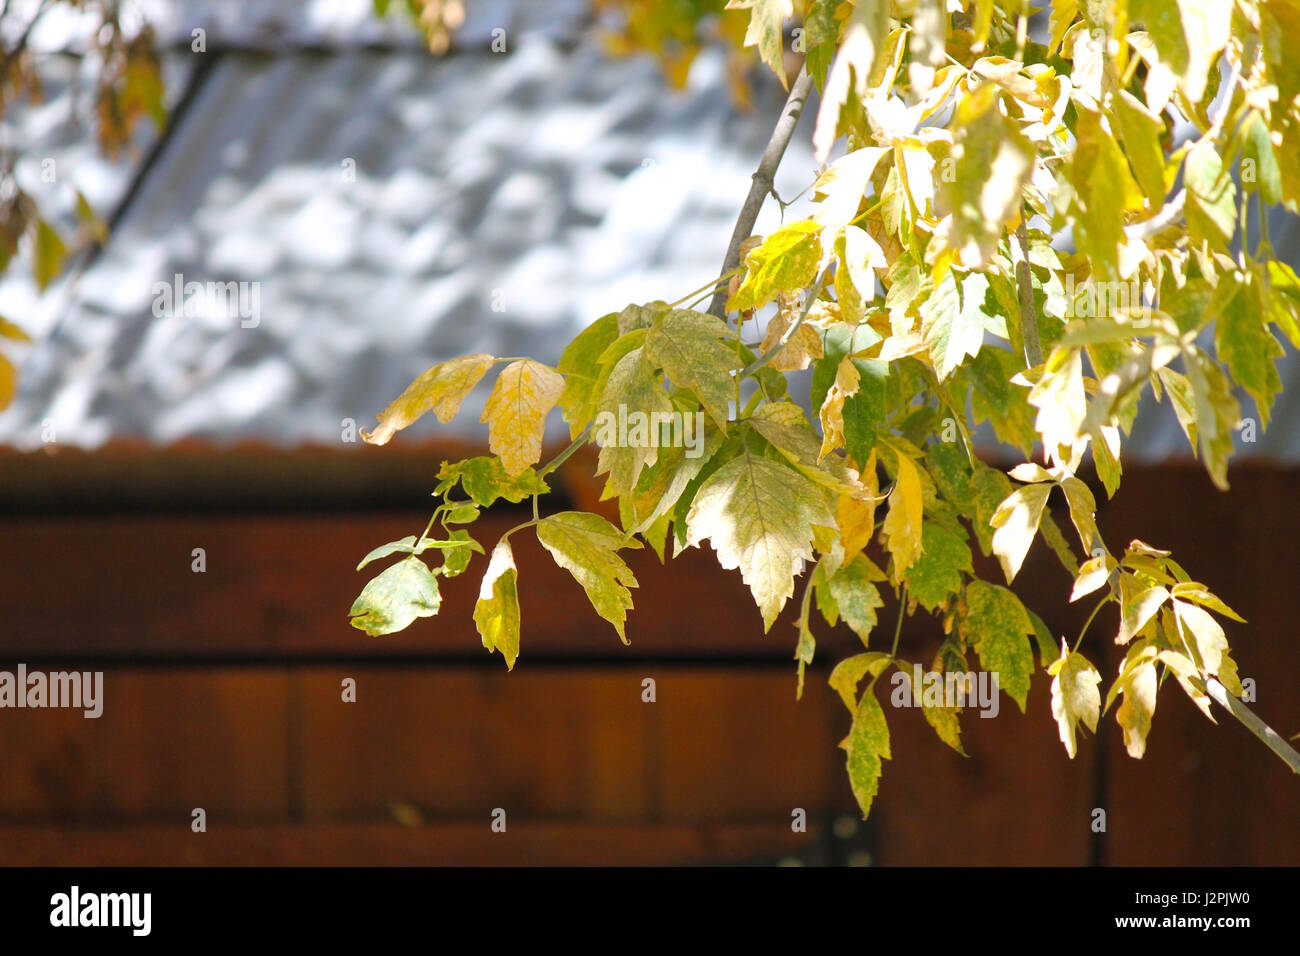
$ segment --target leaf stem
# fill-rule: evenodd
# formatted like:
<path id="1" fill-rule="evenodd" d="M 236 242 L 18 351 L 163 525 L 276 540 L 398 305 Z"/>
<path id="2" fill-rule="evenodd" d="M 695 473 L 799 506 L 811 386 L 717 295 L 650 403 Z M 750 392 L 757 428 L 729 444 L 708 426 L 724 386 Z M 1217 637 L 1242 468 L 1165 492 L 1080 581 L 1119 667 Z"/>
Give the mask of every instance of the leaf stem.
<path id="1" fill-rule="evenodd" d="M 591 425 L 589 423 L 578 436 L 573 440 L 569 446 L 559 453 L 538 472 L 538 477 L 542 478 L 551 473 L 561 465 L 590 438 Z"/>
<path id="2" fill-rule="evenodd" d="M 890 654 L 890 659 L 896 659 L 900 641 L 902 624 L 905 613 L 908 594 L 908 589 L 905 581 L 901 587 L 899 594 L 899 605 L 894 636 Z"/>
<path id="3" fill-rule="evenodd" d="M 1085 635 L 1093 621 L 1101 609 L 1103 607 L 1114 599 L 1112 595 L 1108 593 L 1096 605 L 1085 622 L 1077 638 L 1072 647 L 1071 653 L 1077 652 Z"/>
<path id="4" fill-rule="evenodd" d="M 760 369 L 770 363 L 792 338 L 807 317 L 813 304 L 819 295 L 824 285 L 825 275 L 824 269 L 808 292 L 808 296 L 798 317 L 785 331 L 778 342 L 748 365 L 737 374 L 737 379 L 752 375 Z"/>

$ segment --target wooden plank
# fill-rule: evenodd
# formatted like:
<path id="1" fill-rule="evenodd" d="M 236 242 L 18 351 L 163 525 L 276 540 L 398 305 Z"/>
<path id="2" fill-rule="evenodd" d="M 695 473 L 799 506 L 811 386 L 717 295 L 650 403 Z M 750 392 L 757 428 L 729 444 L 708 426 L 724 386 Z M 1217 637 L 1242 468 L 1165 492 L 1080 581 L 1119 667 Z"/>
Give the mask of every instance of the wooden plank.
<path id="1" fill-rule="evenodd" d="M 388 824 L 343 824 L 251 827 L 211 826 L 206 834 L 192 834 L 188 828 L 153 824 L 116 828 L 0 825 L 0 866 L 511 866 L 534 865 L 573 866 L 773 864 L 784 859 L 814 853 L 821 837 L 816 825 L 806 833 L 795 833 L 782 821 L 750 825 L 596 825 L 511 819 L 505 833 L 493 833 L 484 822 L 447 822 L 411 828 Z"/>
<path id="2" fill-rule="evenodd" d="M 517 665 L 515 673 L 474 669 L 363 667 L 336 668 L 313 667 L 295 675 L 303 816 L 308 820 L 387 816 L 393 812 L 471 816 L 487 821 L 495 808 L 504 808 L 508 816 L 570 817 L 596 821 L 646 819 L 649 778 L 647 731 L 655 705 L 642 703 L 639 671 L 578 669 L 529 672 Z M 357 680 L 357 703 L 342 703 L 339 682 L 347 675 Z"/>
<path id="3" fill-rule="evenodd" d="M 170 816 L 188 828 L 193 808 L 240 819 L 280 818 L 288 814 L 288 681 L 282 672 L 235 670 L 177 671 L 116 669 L 104 673 L 102 716 L 87 720 L 79 710 L 0 710 L 0 749 L 6 770 L 0 780 L 0 817 L 35 819 L 102 819 Z"/>

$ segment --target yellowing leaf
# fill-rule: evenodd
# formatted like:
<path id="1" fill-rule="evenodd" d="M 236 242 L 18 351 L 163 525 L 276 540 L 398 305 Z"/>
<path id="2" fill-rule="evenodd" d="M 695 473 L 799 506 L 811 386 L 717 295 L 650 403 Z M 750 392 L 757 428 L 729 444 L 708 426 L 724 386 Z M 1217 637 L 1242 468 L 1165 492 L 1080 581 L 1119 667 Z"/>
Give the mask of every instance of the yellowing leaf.
<path id="1" fill-rule="evenodd" d="M 914 598 L 927 610 L 933 611 L 958 591 L 962 582 L 962 572 L 972 572 L 972 552 L 960 535 L 936 523 L 926 521 L 923 525 L 923 548 L 920 556 L 907 573 L 908 596 Z"/>
<path id="2" fill-rule="evenodd" d="M 828 681 L 832 689 L 836 690 L 850 713 L 855 713 L 857 709 L 858 686 L 865 676 L 877 676 L 885 670 L 892 661 L 891 656 L 880 652 L 863 652 L 841 660 L 832 671 Z"/>
<path id="3" fill-rule="evenodd" d="M 952 216 L 944 244 L 956 253 L 959 262 L 966 269 L 980 268 L 992 260 L 1007 225 L 1020 219 L 1023 187 L 1028 183 L 1033 167 L 1034 147 L 1021 133 L 1016 123 L 1002 112 L 996 85 L 985 83 L 959 100 L 953 125 L 957 133 L 951 154 L 952 174 L 944 179 L 940 194 L 941 207 Z"/>
<path id="4" fill-rule="evenodd" d="M 519 653 L 520 637 L 520 612 L 517 589 L 517 572 L 509 541 L 503 538 L 495 547 L 481 585 L 473 616 L 484 646 L 489 652 L 500 651 L 509 669 L 512 669 Z"/>
<path id="5" fill-rule="evenodd" d="M 721 339 L 730 335 L 727 326 L 719 319 L 709 314 L 685 309 L 673 309 L 657 317 L 647 335 L 644 347 L 648 361 L 662 368 L 674 385 L 691 391 L 720 428 L 725 428 L 729 418 L 729 401 L 735 397 L 735 385 L 730 373 L 739 367 L 734 349 L 722 343 Z"/>
<path id="6" fill-rule="evenodd" d="M 1066 496 L 1072 522 L 1077 530 L 1084 551 L 1090 553 L 1100 538 L 1095 520 L 1096 502 L 1092 492 L 1083 481 L 1071 475 L 1067 475 L 1062 478 L 1060 485 Z"/>
<path id="7" fill-rule="evenodd" d="M 494 360 L 492 356 L 480 353 L 453 359 L 433 365 L 414 380 L 378 417 L 378 425 L 372 432 L 362 431 L 362 437 L 366 442 L 377 445 L 386 444 L 396 432 L 408 426 L 432 409 L 440 422 L 447 423 L 457 414 L 464 399 L 492 365 Z"/>
<path id="8" fill-rule="evenodd" d="M 835 379 L 822 404 L 819 413 L 823 434 L 823 438 L 818 458 L 823 459 L 835 449 L 843 446 L 845 441 L 843 412 L 845 400 L 856 394 L 860 383 L 860 374 L 852 359 L 845 357 L 837 368 Z"/>
<path id="9" fill-rule="evenodd" d="M 910 687 L 910 693 L 913 706 L 920 704 L 926 722 L 933 728 L 940 739 L 958 753 L 966 756 L 960 737 L 959 706 L 949 706 L 943 695 L 926 694 L 927 684 L 937 689 L 935 682 L 942 686 L 944 675 L 941 671 L 931 671 L 921 675 L 920 665 L 912 665 L 900 660 L 895 662 L 899 672 Z M 900 686 L 896 683 L 895 695 L 901 693 Z M 959 684 L 958 694 L 963 694 Z"/>
<path id="10" fill-rule="evenodd" d="M 1185 638 L 1194 649 L 1206 674 L 1217 675 L 1221 669 L 1224 660 L 1228 655 L 1228 642 L 1223 629 L 1213 617 L 1201 607 L 1174 599 L 1172 603 L 1177 623 Z"/>
<path id="11" fill-rule="evenodd" d="M 1053 716 L 1058 723 L 1060 737 L 1069 757 L 1073 759 L 1077 752 L 1076 729 L 1081 720 L 1095 734 L 1100 712 L 1100 694 L 1098 686 L 1102 678 L 1094 666 L 1080 654 L 1071 652 L 1062 639 L 1061 657 L 1048 668 L 1053 677 L 1051 688 L 1051 703 Z"/>
<path id="12" fill-rule="evenodd" d="M 1120 579 L 1121 623 L 1116 639 L 1116 644 L 1127 644 L 1152 619 L 1169 597 L 1169 591 L 1161 585 L 1147 586 L 1140 581 L 1136 574 L 1121 574 Z"/>
<path id="13" fill-rule="evenodd" d="M 821 358 L 823 353 L 821 337 L 813 326 L 805 322 L 797 328 L 768 364 L 775 370 L 785 372 L 806 369 L 814 358 Z M 781 309 L 769 321 L 759 351 L 765 355 L 780 344 L 795 317 L 789 310 Z"/>
<path id="14" fill-rule="evenodd" d="M 508 475 L 516 475 L 540 460 L 547 414 L 556 404 L 563 390 L 564 378 L 553 369 L 530 359 L 523 359 L 511 363 L 502 370 L 485 404 L 481 418 L 489 427 L 489 449 L 500 458 Z"/>
<path id="15" fill-rule="evenodd" d="M 643 417 L 636 420 L 643 423 L 657 421 L 656 416 L 673 412 L 673 404 L 654 373 L 654 365 L 646 358 L 644 347 L 636 347 L 620 358 L 610 373 L 599 398 L 594 437 L 601 450 L 598 457 L 597 474 L 609 473 L 609 488 L 621 496 L 634 493 L 643 468 L 654 463 L 658 456 L 657 442 L 647 426 L 639 429 L 627 428 L 627 436 L 618 436 L 618 427 L 606 428 L 603 423 L 614 424 L 634 411 Z M 614 432 L 614 440 L 607 440 L 605 432 Z"/>
<path id="16" fill-rule="evenodd" d="M 411 556 L 391 566 L 367 583 L 349 611 L 351 625 L 373 636 L 387 635 L 404 629 L 418 618 L 437 615 L 441 600 L 436 575 L 418 557 Z"/>
<path id="17" fill-rule="evenodd" d="M 812 556 L 813 525 L 833 528 L 835 520 L 824 489 L 799 472 L 783 464 L 752 455 L 747 449 L 738 456 L 718 469 L 700 486 L 687 516 L 687 543 L 692 547 L 709 538 L 723 569 L 732 570 L 739 568 L 762 613 L 766 632 L 794 591 L 794 576 Z"/>
<path id="18" fill-rule="evenodd" d="M 998 506 L 989 524 L 995 529 L 992 540 L 992 549 L 1001 564 L 1008 583 L 1013 581 L 1020 568 L 1037 532 L 1043 511 L 1051 489 L 1050 485 L 1044 483 L 1027 485 L 1018 488 Z"/>
<path id="19" fill-rule="evenodd" d="M 854 5 L 842 30 L 840 46 L 824 86 L 813 138 L 815 156 L 818 163 L 825 163 L 838 136 L 842 111 L 850 99 L 850 89 L 860 97 L 865 95 L 873 78 L 873 72 L 888 36 L 890 7 L 887 0 L 861 0 Z"/>
<path id="20" fill-rule="evenodd" d="M 1032 621 L 1018 597 L 1008 589 L 979 580 L 973 580 L 966 590 L 967 615 L 964 622 L 968 641 L 975 646 L 982 667 L 997 676 L 999 687 L 1015 700 L 1023 714 L 1025 707 L 1035 660 L 1027 637 L 1035 633 Z"/>
<path id="21" fill-rule="evenodd" d="M 6 407 L 12 402 L 17 389 L 17 372 L 13 364 L 4 356 L 0 354 L 0 410 Z"/>
<path id="22" fill-rule="evenodd" d="M 1092 593 L 1107 583 L 1111 569 L 1111 564 L 1103 554 L 1090 559 L 1081 565 L 1072 590 L 1069 600 L 1073 602 L 1088 594 Z"/>
<path id="23" fill-rule="evenodd" d="M 62 269 L 68 253 L 67 247 L 58 232 L 43 219 L 37 219 L 34 252 L 34 276 L 38 289 L 42 291 L 52 282 Z"/>
<path id="24" fill-rule="evenodd" d="M 1140 759 L 1145 752 L 1146 740 L 1155 710 L 1158 685 L 1156 669 L 1153 662 L 1157 654 L 1156 647 L 1148 645 L 1134 645 L 1134 649 L 1126 659 L 1121 669 L 1121 676 L 1112 690 L 1112 695 L 1117 690 L 1124 698 L 1115 716 L 1122 729 L 1125 746 L 1129 756 Z"/>
<path id="25" fill-rule="evenodd" d="M 889 499 L 890 507 L 882 526 L 884 542 L 893 559 L 893 575 L 896 583 L 901 582 L 907 571 L 920 556 L 923 548 L 922 530 L 923 496 L 919 473 L 915 465 L 906 455 L 899 453 L 897 457 L 897 478 Z"/>
<path id="26" fill-rule="evenodd" d="M 793 15 L 793 6 L 791 0 L 729 0 L 726 10 L 750 9 L 750 21 L 744 40 L 744 45 L 757 47 L 761 58 L 777 75 L 784 86 L 788 86 L 784 65 L 783 36 L 783 21 Z"/>
<path id="27" fill-rule="evenodd" d="M 1208 241 L 1212 248 L 1225 252 L 1236 230 L 1237 209 L 1235 183 L 1211 142 L 1200 142 L 1188 154 L 1184 168 L 1184 178 L 1186 185 L 1186 216 L 1189 234 L 1193 242 Z"/>
<path id="28" fill-rule="evenodd" d="M 840 745 L 847 753 L 847 766 L 851 789 L 866 820 L 878 789 L 884 759 L 891 759 L 889 731 L 883 711 L 874 695 L 868 689 L 858 702 L 849 734 Z"/>
<path id="29" fill-rule="evenodd" d="M 593 416 L 598 398 L 596 387 L 601 368 L 600 358 L 619 336 L 618 314 L 610 313 L 595 321 L 569 343 L 562 354 L 557 367 L 564 376 L 564 389 L 559 400 L 562 415 L 570 427 L 570 437 L 575 439 Z"/>
<path id="30" fill-rule="evenodd" d="M 941 380 L 948 378 L 967 356 L 976 356 L 980 351 L 985 329 L 984 298 L 989 285 L 987 279 L 979 273 L 970 273 L 959 278 L 957 274 L 950 270 L 939 285 L 921 306 L 922 332 L 937 374 Z"/>
<path id="31" fill-rule="evenodd" d="M 809 286 L 816 276 L 822 252 L 820 238 L 821 226 L 810 220 L 802 220 L 783 227 L 767 237 L 763 243 L 749 253 L 745 261 L 747 271 L 743 282 L 726 304 L 727 311 L 743 311 L 758 308 L 775 299 L 778 293 L 794 291 Z"/>
<path id="32" fill-rule="evenodd" d="M 480 507 L 489 507 L 500 498 L 516 504 L 528 497 L 549 493 L 550 489 L 532 468 L 527 468 L 513 476 L 507 474 L 499 459 L 487 456 L 478 456 L 456 463 L 444 462 L 436 476 L 446 484 L 440 493 L 444 493 L 452 488 L 456 481 L 460 481 L 465 492 Z"/>
<path id="33" fill-rule="evenodd" d="M 627 643 L 624 628 L 626 613 L 633 606 L 629 589 L 638 586 L 634 575 L 617 552 L 621 548 L 639 549 L 643 546 L 636 539 L 626 537 L 601 516 L 580 512 L 563 512 L 543 518 L 536 528 L 538 540 L 551 554 L 558 565 L 568 570 L 584 589 L 595 610 L 612 624 L 623 642 Z"/>
<path id="34" fill-rule="evenodd" d="M 865 556 L 859 555 L 851 560 L 846 560 L 844 565 L 828 579 L 827 586 L 840 616 L 866 646 L 871 632 L 877 624 L 877 610 L 884 605 L 875 583 L 881 576 L 878 568 Z"/>

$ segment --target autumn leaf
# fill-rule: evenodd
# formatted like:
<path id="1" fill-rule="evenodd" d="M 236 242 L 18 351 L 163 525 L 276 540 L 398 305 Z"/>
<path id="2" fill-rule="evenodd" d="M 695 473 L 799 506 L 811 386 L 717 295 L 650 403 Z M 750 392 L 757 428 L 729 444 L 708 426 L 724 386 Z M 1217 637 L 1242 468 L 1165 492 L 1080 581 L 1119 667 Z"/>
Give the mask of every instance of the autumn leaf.
<path id="1" fill-rule="evenodd" d="M 619 495 L 629 495 L 636 489 L 643 468 L 657 461 L 658 449 L 648 434 L 640 441 L 604 441 L 599 426 L 602 418 L 617 423 L 621 412 L 635 411 L 645 416 L 644 421 L 654 421 L 655 414 L 672 413 L 673 406 L 668 394 L 659 381 L 643 347 L 636 347 L 620 358 L 613 368 L 602 390 L 598 405 L 596 439 L 600 449 L 596 475 L 609 473 L 609 488 Z"/>
<path id="2" fill-rule="evenodd" d="M 568 570 L 583 588 L 597 613 L 613 625 L 623 643 L 627 643 L 624 627 L 627 611 L 633 607 L 629 589 L 637 586 L 635 576 L 617 552 L 622 548 L 640 549 L 641 542 L 626 536 L 602 517 L 592 514 L 571 511 L 551 515 L 541 520 L 536 529 L 538 539 L 560 567 Z"/>
<path id="3" fill-rule="evenodd" d="M 443 495 L 458 481 L 474 503 L 483 508 L 489 507 L 501 498 L 515 504 L 529 497 L 549 493 L 550 488 L 534 469 L 526 468 L 515 475 L 509 475 L 498 457 L 478 456 L 456 463 L 444 462 L 437 475 L 440 480 Z"/>
<path id="4" fill-rule="evenodd" d="M 882 533 L 885 545 L 893 559 L 893 575 L 896 582 L 901 581 L 908 570 L 921 555 L 923 544 L 922 515 L 923 511 L 923 498 L 919 474 L 914 463 L 905 454 L 897 454 L 897 478 L 889 499 L 890 506 L 882 527 Z"/>
<path id="5" fill-rule="evenodd" d="M 564 377 L 564 388 L 558 402 L 563 417 L 570 427 L 570 438 L 575 438 L 593 417 L 599 396 L 596 389 L 601 367 L 600 358 L 619 336 L 618 314 L 610 313 L 595 321 L 574 338 L 564 350 L 556 368 Z"/>
<path id="6" fill-rule="evenodd" d="M 1042 483 L 1025 485 L 1017 489 L 998 506 L 991 519 L 991 526 L 995 529 L 992 538 L 992 550 L 999 560 L 1008 583 L 1014 580 L 1036 535 L 1051 488 L 1049 484 Z"/>
<path id="7" fill-rule="evenodd" d="M 1061 646 L 1061 657 L 1047 669 L 1053 677 L 1051 688 L 1051 703 L 1053 716 L 1058 722 L 1060 738 L 1069 757 L 1073 759 L 1077 752 L 1076 728 L 1081 721 L 1095 734 L 1100 712 L 1101 699 L 1098 686 L 1102 678 L 1093 665 L 1080 654 L 1071 652 L 1062 639 Z"/>
<path id="8" fill-rule="evenodd" d="M 396 432 L 408 426 L 430 411 L 434 411 L 438 420 L 445 424 L 451 421 L 458 412 L 464 399 L 486 373 L 494 361 L 492 356 L 480 353 L 453 359 L 433 365 L 414 380 L 378 417 L 378 426 L 372 431 L 362 431 L 362 437 L 366 442 L 377 445 L 386 444 Z"/>
<path id="9" fill-rule="evenodd" d="M 644 348 L 648 360 L 663 370 L 674 385 L 690 390 L 701 403 L 708 414 L 720 428 L 725 428 L 729 418 L 729 402 L 735 398 L 735 388 L 731 373 L 739 367 L 734 349 L 721 343 L 730 333 L 725 323 L 710 314 L 676 308 L 657 317 L 647 335 Z"/>
<path id="10" fill-rule="evenodd" d="M 766 632 L 793 593 L 795 575 L 812 556 L 813 525 L 834 528 L 835 520 L 826 491 L 797 470 L 780 463 L 757 457 L 747 450 L 717 470 L 701 485 L 687 516 L 687 542 L 691 547 L 709 539 L 724 570 L 739 569 L 761 612 Z"/>
<path id="11" fill-rule="evenodd" d="M 519 653 L 521 620 L 517 589 L 517 571 L 510 544 L 504 537 L 494 549 L 482 581 L 473 614 L 474 621 L 485 648 L 490 652 L 499 651 L 505 660 L 508 670 L 512 670 Z"/>
<path id="12" fill-rule="evenodd" d="M 1121 666 L 1121 675 L 1112 688 L 1111 695 L 1118 693 L 1124 698 L 1116 714 L 1116 719 L 1122 729 L 1125 747 L 1129 755 L 1139 759 L 1144 755 L 1147 737 L 1156 706 L 1158 683 L 1154 661 L 1157 655 L 1157 649 L 1146 641 L 1135 644 Z"/>
<path id="13" fill-rule="evenodd" d="M 1023 605 L 1014 593 L 1003 587 L 977 580 L 971 582 L 966 591 L 967 609 L 965 623 L 968 638 L 977 651 L 982 667 L 997 676 L 1000 688 L 1015 700 L 1023 714 L 1035 661 L 1028 637 L 1034 633 L 1034 627 Z"/>
<path id="14" fill-rule="evenodd" d="M 926 609 L 932 611 L 945 602 L 961 588 L 963 572 L 972 573 L 972 554 L 965 540 L 956 532 L 934 522 L 924 520 L 922 534 L 922 553 L 909 570 L 907 576 L 908 596 L 916 599 Z"/>
<path id="15" fill-rule="evenodd" d="M 920 307 L 923 335 L 937 374 L 941 380 L 947 379 L 967 356 L 974 356 L 979 353 L 984 335 L 986 317 L 982 308 L 989 281 L 977 272 L 959 278 L 951 269 L 939 285 Z"/>
<path id="16" fill-rule="evenodd" d="M 783 31 L 783 21 L 793 15 L 793 5 L 791 0 L 729 0 L 726 10 L 749 9 L 750 21 L 744 40 L 744 45 L 757 47 L 761 58 L 776 74 L 784 86 L 788 86 L 784 64 Z"/>
<path id="17" fill-rule="evenodd" d="M 441 599 L 436 575 L 417 557 L 411 556 L 391 566 L 369 582 L 354 602 L 349 612 L 352 625 L 372 636 L 381 636 L 403 630 L 418 618 L 437 615 Z"/>
<path id="18" fill-rule="evenodd" d="M 547 414 L 556 404 L 563 390 L 565 380 L 553 369 L 529 358 L 510 363 L 502 370 L 485 404 L 481 418 L 489 427 L 489 449 L 500 458 L 508 476 L 516 475 L 540 460 Z"/>
<path id="19" fill-rule="evenodd" d="M 855 713 L 857 709 L 858 688 L 862 680 L 868 676 L 875 677 L 884 671 L 892 661 L 891 655 L 879 652 L 863 652 L 841 660 L 833 669 L 828 680 L 829 685 L 837 692 L 851 714 Z"/>
<path id="20" fill-rule="evenodd" d="M 852 791 L 865 820 L 869 814 L 878 786 L 883 767 L 882 760 L 891 759 L 889 731 L 883 711 L 873 693 L 869 690 L 864 692 L 856 708 L 849 734 L 840 745 L 847 753 L 847 768 Z"/>
<path id="21" fill-rule="evenodd" d="M 871 632 L 877 624 L 877 610 L 884 605 L 875 583 L 883 579 L 883 573 L 863 554 L 847 562 L 827 579 L 827 586 L 839 615 L 866 646 Z"/>
<path id="22" fill-rule="evenodd" d="M 798 290 L 809 286 L 816 276 L 822 253 L 819 224 L 810 220 L 802 220 L 783 227 L 770 235 L 746 257 L 745 264 L 747 271 L 743 282 L 726 304 L 727 311 L 743 311 L 758 308 L 772 301 L 779 293 Z"/>

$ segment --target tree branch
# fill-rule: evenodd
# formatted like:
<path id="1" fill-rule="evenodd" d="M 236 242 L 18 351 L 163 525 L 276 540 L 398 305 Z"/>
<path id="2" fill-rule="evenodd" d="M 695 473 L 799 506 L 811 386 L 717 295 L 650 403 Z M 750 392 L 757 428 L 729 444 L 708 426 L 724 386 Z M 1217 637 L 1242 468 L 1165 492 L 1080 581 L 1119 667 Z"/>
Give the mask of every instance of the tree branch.
<path id="1" fill-rule="evenodd" d="M 724 260 L 720 275 L 724 276 L 739 265 L 741 244 L 749 237 L 766 196 L 773 190 L 774 177 L 792 136 L 812 86 L 812 76 L 804 67 L 794 83 L 757 168 L 753 174 L 750 190 L 738 216 Z M 725 317 L 726 287 L 721 285 L 713 295 L 708 312 L 719 318 Z"/>
<path id="2" fill-rule="evenodd" d="M 1276 754 L 1295 773 L 1300 774 L 1300 753 L 1290 746 L 1285 740 L 1241 702 L 1227 692 L 1226 688 L 1215 678 L 1211 677 L 1203 682 L 1197 677 L 1192 676 L 1191 682 L 1197 689 L 1202 691 L 1232 715 Z"/>

